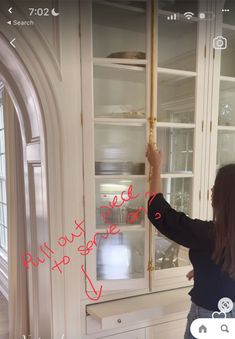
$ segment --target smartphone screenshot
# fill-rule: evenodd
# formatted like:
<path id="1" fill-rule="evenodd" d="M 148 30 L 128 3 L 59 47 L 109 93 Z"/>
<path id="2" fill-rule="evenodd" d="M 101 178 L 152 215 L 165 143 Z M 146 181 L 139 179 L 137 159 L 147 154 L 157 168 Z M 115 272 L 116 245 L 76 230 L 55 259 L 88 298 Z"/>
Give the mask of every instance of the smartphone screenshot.
<path id="1" fill-rule="evenodd" d="M 0 339 L 235 339 L 235 65 L 235 2 L 231 0 L 0 0 Z"/>

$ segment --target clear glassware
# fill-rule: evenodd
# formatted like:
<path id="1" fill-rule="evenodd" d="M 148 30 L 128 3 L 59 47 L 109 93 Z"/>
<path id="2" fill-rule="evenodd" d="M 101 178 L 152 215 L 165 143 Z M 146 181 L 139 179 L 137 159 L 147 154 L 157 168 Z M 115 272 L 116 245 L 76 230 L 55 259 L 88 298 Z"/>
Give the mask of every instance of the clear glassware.
<path id="1" fill-rule="evenodd" d="M 119 233 L 114 236 L 110 236 L 106 239 L 103 239 L 101 236 L 97 236 L 97 255 L 96 259 L 97 267 L 97 280 L 129 279 L 144 278 L 144 242 L 145 240 L 144 233 L 140 231 L 135 231 L 133 232 L 127 232 Z"/>
<path id="2" fill-rule="evenodd" d="M 114 223 L 121 227 L 126 226 L 139 225 L 144 226 L 145 219 L 145 215 L 143 211 L 141 211 L 138 218 L 133 221 L 133 211 L 134 213 L 142 207 L 146 207 L 146 203 L 147 199 L 144 198 L 145 193 L 146 189 L 144 179 L 108 179 L 96 178 L 96 225 L 97 229 L 104 228 L 108 226 L 101 214 L 100 206 L 108 206 L 113 200 L 116 194 L 117 198 L 117 205 L 121 205 L 122 201 L 120 197 L 123 191 L 127 192 L 128 188 L 132 184 L 133 192 L 133 197 L 139 193 L 141 195 L 132 201 L 127 202 L 120 207 L 111 209 L 108 219 L 110 223 Z"/>
<path id="3" fill-rule="evenodd" d="M 232 125 L 232 120 L 233 122 L 232 115 L 232 107 L 227 103 L 223 104 L 220 104 L 219 111 L 219 124 L 222 125 L 228 125 L 228 126 Z"/>

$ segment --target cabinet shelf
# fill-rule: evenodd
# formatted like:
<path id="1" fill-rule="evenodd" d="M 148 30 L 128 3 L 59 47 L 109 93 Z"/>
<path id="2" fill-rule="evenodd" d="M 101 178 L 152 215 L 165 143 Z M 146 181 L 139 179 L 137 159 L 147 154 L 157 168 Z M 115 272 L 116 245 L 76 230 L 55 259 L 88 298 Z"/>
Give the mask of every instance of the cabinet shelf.
<path id="1" fill-rule="evenodd" d="M 189 172 L 183 172 L 165 173 L 161 174 L 161 178 L 165 179 L 166 178 L 192 178 L 194 176 L 193 173 L 188 171 Z"/>
<path id="2" fill-rule="evenodd" d="M 160 74 L 173 75 L 177 75 L 181 76 L 181 78 L 190 77 L 194 77 L 198 74 L 196 72 L 190 71 L 185 71 L 181 70 L 173 69 L 162 67 L 157 67 L 157 72 Z"/>
<path id="3" fill-rule="evenodd" d="M 119 223 L 117 223 L 118 228 L 120 228 L 120 232 L 123 232 L 140 231 L 142 232 L 144 228 L 143 225 L 139 224 L 123 224 L 123 225 Z M 101 228 L 97 227 L 97 231 L 100 233 L 104 233 L 106 232 L 106 228 L 110 225 L 109 224 L 105 224 L 107 225 L 103 228 Z"/>
<path id="4" fill-rule="evenodd" d="M 235 77 L 224 76 L 220 76 L 220 81 L 235 82 Z"/>
<path id="5" fill-rule="evenodd" d="M 144 71 L 145 69 L 145 65 L 147 64 L 147 60 L 145 59 L 134 59 L 114 58 L 94 58 L 93 61 L 94 65 L 98 65 L 99 66 L 115 68 L 122 69 L 138 71 Z"/>
<path id="6" fill-rule="evenodd" d="M 101 179 L 99 180 L 108 179 L 139 179 L 137 178 L 142 179 L 146 179 L 147 175 L 142 174 L 142 175 L 129 174 L 115 175 L 106 175 L 103 174 L 99 175 L 95 175 L 95 179 Z"/>
<path id="7" fill-rule="evenodd" d="M 128 174 L 124 174 L 122 175 L 94 175 L 95 179 L 101 180 L 106 179 L 135 179 L 139 178 L 140 179 L 145 179 L 149 176 L 147 175 L 140 175 Z M 192 172 L 174 172 L 172 173 L 163 173 L 161 174 L 161 178 L 165 179 L 166 178 L 193 178 L 194 176 Z M 228 128 L 228 130 L 235 130 L 235 127 L 231 127 L 233 128 Z M 222 131 L 223 128 L 221 128 Z M 225 131 L 226 129 L 226 128 L 224 129 Z"/>
<path id="8" fill-rule="evenodd" d="M 138 118 L 140 119 L 122 118 L 96 118 L 94 119 L 96 124 L 113 125 L 123 125 L 138 126 L 142 126 L 146 123 L 146 119 Z"/>
<path id="9" fill-rule="evenodd" d="M 222 28 L 228 30 L 235 31 L 235 25 L 228 24 L 224 24 L 223 23 Z"/>
<path id="10" fill-rule="evenodd" d="M 165 122 L 157 122 L 156 125 L 156 127 L 163 128 L 189 128 L 189 129 L 197 127 L 195 126 L 197 125 L 190 123 L 181 123 Z"/>
<path id="11" fill-rule="evenodd" d="M 146 12 L 144 8 L 139 7 L 126 4 L 123 4 L 117 1 L 98 0 L 94 0 L 94 3 L 101 5 L 109 6 L 115 8 L 117 8 L 125 10 L 132 12 L 139 13 L 143 13 L 145 14 Z M 145 4 L 146 4 L 146 1 L 138 1 Z"/>
<path id="12" fill-rule="evenodd" d="M 126 118 L 128 119 L 110 118 L 96 118 L 94 119 L 96 124 L 115 125 L 122 125 L 139 126 L 143 126 L 143 124 L 146 124 L 146 119 L 134 119 Z M 183 123 L 165 122 L 157 122 L 156 125 L 156 127 L 163 128 L 167 127 L 170 128 L 195 128 L 195 124 L 189 123 Z"/>
<path id="13" fill-rule="evenodd" d="M 235 126 L 230 126 L 222 125 L 218 125 L 217 129 L 219 130 L 226 131 L 235 131 Z"/>

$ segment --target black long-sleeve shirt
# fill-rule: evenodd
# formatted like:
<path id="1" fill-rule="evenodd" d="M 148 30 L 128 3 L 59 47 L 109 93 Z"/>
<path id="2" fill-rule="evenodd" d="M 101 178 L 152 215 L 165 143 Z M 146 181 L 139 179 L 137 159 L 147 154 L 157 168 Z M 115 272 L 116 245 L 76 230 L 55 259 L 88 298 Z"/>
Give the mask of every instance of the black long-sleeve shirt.
<path id="1" fill-rule="evenodd" d="M 205 221 L 197 219 L 192 219 L 187 216 L 183 212 L 179 212 L 172 208 L 164 198 L 163 193 L 159 193 L 154 198 L 150 196 L 148 203 L 148 217 L 151 222 L 163 235 L 177 243 L 186 247 L 189 248 L 189 257 L 194 269 L 194 285 L 192 289 L 189 293 L 193 302 L 199 306 L 201 306 L 209 310 L 218 311 L 218 301 L 224 297 L 228 297 L 235 302 L 235 280 L 229 277 L 229 275 L 221 270 L 221 266 L 214 263 L 211 257 L 214 248 L 215 232 L 215 226 L 213 221 Z"/>

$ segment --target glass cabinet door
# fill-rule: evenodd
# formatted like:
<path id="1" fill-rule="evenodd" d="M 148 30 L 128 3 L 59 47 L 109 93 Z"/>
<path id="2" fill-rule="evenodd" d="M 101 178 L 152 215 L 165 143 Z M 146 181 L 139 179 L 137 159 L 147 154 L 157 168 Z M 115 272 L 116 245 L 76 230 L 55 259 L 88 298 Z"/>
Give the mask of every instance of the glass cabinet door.
<path id="1" fill-rule="evenodd" d="M 231 12 L 222 12 L 224 13 L 219 15 L 222 16 L 222 35 L 225 40 L 226 38 L 226 49 L 221 49 L 220 53 L 221 62 L 219 88 L 218 123 L 217 157 L 216 164 L 217 169 L 223 165 L 233 162 L 235 162 L 235 20 L 234 13 L 235 9 L 234 2 L 230 1 L 225 1 L 224 8 L 229 8 Z"/>
<path id="2" fill-rule="evenodd" d="M 146 288 L 148 284 L 147 276 L 148 242 L 146 229 L 148 225 L 146 213 L 144 209 L 146 204 L 145 193 L 148 188 L 146 177 L 145 154 L 145 149 L 147 137 L 147 126 L 149 93 L 147 93 L 149 56 L 147 42 L 149 38 L 148 1 L 106 0 L 89 0 L 84 6 L 91 19 L 89 23 L 84 23 L 89 34 L 84 44 L 89 40 L 90 44 L 89 54 L 92 62 L 88 71 L 84 76 L 92 98 L 86 97 L 86 113 L 87 141 L 90 135 L 90 149 L 87 148 L 86 155 L 89 165 L 94 171 L 85 173 L 86 189 L 86 208 L 90 208 L 86 218 L 93 226 L 88 229 L 89 237 L 96 233 L 97 247 L 92 256 L 86 258 L 87 266 L 95 268 L 91 274 L 93 278 L 109 290 L 127 288 L 131 282 L 131 288 Z M 116 196 L 118 206 L 123 202 L 121 197 L 127 197 L 127 191 L 131 185 L 133 189 L 133 195 L 141 194 L 138 198 L 123 203 L 121 207 L 110 208 Z M 116 225 L 120 231 L 116 234 L 105 237 L 106 229 L 111 225 Z M 102 207 L 108 211 L 107 217 L 104 217 Z M 87 82 L 87 73 L 91 76 Z"/>
<path id="3" fill-rule="evenodd" d="M 213 185 L 216 174 L 219 168 L 224 165 L 235 162 L 235 15 L 234 17 L 235 7 L 234 1 L 219 1 L 218 5 L 215 9 L 216 13 L 215 38 L 219 36 L 222 40 L 221 50 L 214 47 L 218 47 L 213 40 L 214 56 L 213 91 L 212 100 L 211 125 L 212 123 L 211 144 L 210 154 L 211 153 L 210 177 L 208 181 L 208 193 Z M 208 216 L 212 219 L 212 208 L 210 202 L 208 202 Z M 230 12 L 223 12 L 222 8 L 229 8 Z M 217 148 L 213 146 L 217 144 Z"/>
<path id="4" fill-rule="evenodd" d="M 219 1 L 213 3 L 213 10 L 215 14 L 215 20 L 210 41 L 213 52 L 213 57 L 211 61 L 213 68 L 210 79 L 211 82 L 212 92 L 208 99 L 211 103 L 210 116 L 209 114 L 210 122 L 209 120 L 210 127 L 208 130 L 208 138 L 209 148 L 208 146 L 209 157 L 208 161 L 209 165 L 207 185 L 207 212 L 206 219 L 212 219 L 213 213 L 211 204 L 210 191 L 213 186 L 217 171 L 221 166 L 235 162 L 235 149 L 234 145 L 235 141 L 235 63 L 235 19 L 234 15 L 235 11 L 235 4 L 233 0 Z M 222 11 L 222 9 L 229 9 L 229 12 Z"/>
<path id="5" fill-rule="evenodd" d="M 181 211 L 190 216 L 193 214 L 193 189 L 195 182 L 195 167 L 194 162 L 198 150 L 196 142 L 196 117 L 197 113 L 196 106 L 197 98 L 198 62 L 198 40 L 199 24 L 198 20 L 199 6 L 199 1 L 176 1 L 172 2 L 162 1 L 158 1 L 158 17 L 157 21 L 158 41 L 157 52 L 158 50 L 157 81 L 157 128 L 156 132 L 157 138 L 157 147 L 162 150 L 164 156 L 164 160 L 162 168 L 163 192 L 165 199 L 171 204 L 172 208 Z M 155 248 L 155 256 L 156 286 L 160 277 L 164 275 L 163 270 L 168 269 L 175 269 L 181 272 L 184 267 L 188 269 L 189 264 L 188 251 L 172 241 L 166 238 L 156 230 L 154 242 Z M 186 17 L 184 13 L 189 11 L 193 14 L 190 20 Z"/>

